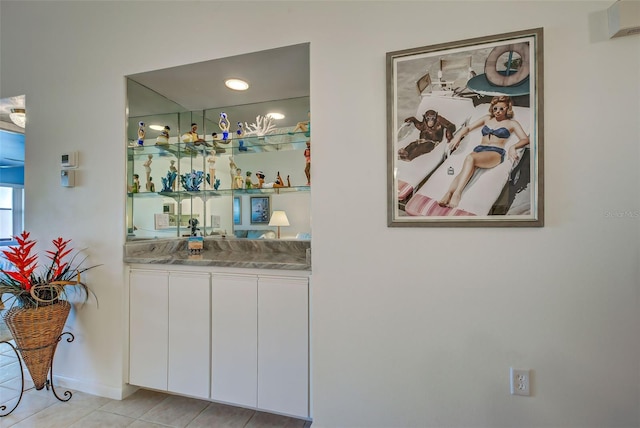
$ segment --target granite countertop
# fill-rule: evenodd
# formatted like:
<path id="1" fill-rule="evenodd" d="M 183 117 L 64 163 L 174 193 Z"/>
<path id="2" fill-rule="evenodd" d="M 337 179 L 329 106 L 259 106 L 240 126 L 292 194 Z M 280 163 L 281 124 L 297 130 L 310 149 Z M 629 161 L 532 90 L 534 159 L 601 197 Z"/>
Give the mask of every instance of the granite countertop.
<path id="1" fill-rule="evenodd" d="M 206 237 L 204 241 L 204 247 L 198 255 L 190 255 L 187 246 L 187 238 L 153 239 L 127 242 L 124 247 L 124 262 L 135 264 L 173 264 L 199 266 L 211 266 L 265 269 L 300 270 L 311 270 L 310 241 L 300 240 L 280 240 L 258 239 L 254 240 L 230 238 L 212 238 Z"/>

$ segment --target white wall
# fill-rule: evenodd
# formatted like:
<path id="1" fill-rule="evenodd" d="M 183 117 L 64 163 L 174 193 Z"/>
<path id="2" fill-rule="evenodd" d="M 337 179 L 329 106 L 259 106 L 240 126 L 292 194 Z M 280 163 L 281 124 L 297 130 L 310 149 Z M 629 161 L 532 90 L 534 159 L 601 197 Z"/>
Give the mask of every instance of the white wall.
<path id="1" fill-rule="evenodd" d="M 638 232 L 640 39 L 636 36 L 607 41 L 603 14 L 611 2 L 241 2 L 227 3 L 205 2 L 1 2 L 0 96 L 26 94 L 29 115 L 26 156 L 26 227 L 44 241 L 61 234 L 90 249 L 92 261 L 105 264 L 89 276 L 101 304 L 84 307 L 70 327 L 78 336 L 55 369 L 71 381 L 82 381 L 85 390 L 114 395 L 121 389 L 124 372 L 125 289 L 122 258 L 125 176 L 124 75 L 303 42 L 311 42 L 312 119 L 314 124 L 312 331 L 312 384 L 314 427 L 508 426 L 623 427 L 640 426 L 640 382 Z M 545 177 L 546 227 L 538 229 L 395 229 L 386 227 L 386 145 L 385 52 L 535 27 L 544 27 Z M 59 187 L 57 158 L 62 150 L 80 150 L 79 186 L 69 190 Z M 523 398 L 508 395 L 508 366 L 533 369 L 533 397 Z"/>

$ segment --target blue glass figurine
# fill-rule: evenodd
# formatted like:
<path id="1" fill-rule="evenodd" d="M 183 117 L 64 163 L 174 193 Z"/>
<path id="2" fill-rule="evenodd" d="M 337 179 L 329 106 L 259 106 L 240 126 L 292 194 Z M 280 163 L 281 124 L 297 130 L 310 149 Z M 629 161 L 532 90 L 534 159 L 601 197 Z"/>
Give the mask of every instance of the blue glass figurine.
<path id="1" fill-rule="evenodd" d="M 225 112 L 220 112 L 219 126 L 223 133 L 222 140 L 226 142 L 229 138 L 229 130 L 230 124 L 228 120 L 227 115 Z"/>
<path id="2" fill-rule="evenodd" d="M 236 132 L 237 135 L 239 139 L 239 151 L 247 151 L 247 149 L 244 145 L 244 141 L 243 136 L 244 138 L 245 133 L 242 122 L 237 122 L 238 128 Z"/>
<path id="3" fill-rule="evenodd" d="M 199 191 L 199 188 L 202 183 L 204 179 L 204 171 L 197 171 L 193 170 L 189 173 L 181 175 L 181 182 L 184 189 L 188 191 Z"/>
<path id="4" fill-rule="evenodd" d="M 218 189 L 220 185 L 220 179 L 218 178 L 216 178 L 214 184 L 214 189 L 217 190 L 218 190 Z"/>
<path id="5" fill-rule="evenodd" d="M 177 177 L 177 172 L 173 171 L 168 171 L 166 177 L 161 177 L 162 183 L 162 192 L 170 192 L 174 190 L 174 187 L 175 181 Z"/>
<path id="6" fill-rule="evenodd" d="M 137 142 L 138 146 L 142 146 L 144 145 L 145 131 L 145 126 L 144 122 L 139 122 L 138 134 L 138 138 Z"/>

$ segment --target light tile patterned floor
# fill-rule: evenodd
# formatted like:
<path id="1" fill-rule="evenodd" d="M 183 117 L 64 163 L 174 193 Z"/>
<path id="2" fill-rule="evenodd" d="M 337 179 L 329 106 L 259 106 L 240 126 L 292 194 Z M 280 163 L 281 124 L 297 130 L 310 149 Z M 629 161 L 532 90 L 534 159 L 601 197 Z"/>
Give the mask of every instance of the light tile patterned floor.
<path id="1" fill-rule="evenodd" d="M 0 428 L 10 427 L 19 428 L 85 428 L 124 427 L 137 428 L 180 427 L 196 428 L 205 427 L 233 428 L 237 427 L 256 428 L 268 427 L 289 428 L 307 428 L 311 426 L 310 422 L 298 419 L 200 400 L 171 395 L 149 390 L 140 390 L 123 400 L 114 400 L 73 391 L 71 399 L 67 402 L 62 402 L 56 399 L 51 391 L 30 389 L 25 392 L 19 405 L 10 415 L 0 418 Z M 0 413 L 5 413 L 14 407 L 20 393 L 20 367 L 17 358 L 8 345 L 0 343 L 0 403 L 8 407 L 4 410 L 0 409 Z M 58 387 L 56 391 L 61 398 L 66 390 Z M 24 388 L 32 387 L 31 383 Z"/>

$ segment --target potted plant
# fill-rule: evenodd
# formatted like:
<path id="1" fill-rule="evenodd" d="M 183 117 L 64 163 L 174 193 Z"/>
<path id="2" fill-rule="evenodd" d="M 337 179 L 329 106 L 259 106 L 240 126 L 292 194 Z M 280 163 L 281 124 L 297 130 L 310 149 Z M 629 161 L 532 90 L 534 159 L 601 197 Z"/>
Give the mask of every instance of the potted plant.
<path id="1" fill-rule="evenodd" d="M 15 340 L 18 348 L 34 382 L 36 389 L 41 390 L 45 385 L 56 346 L 69 313 L 71 305 L 67 299 L 68 293 L 72 291 L 80 292 L 82 303 L 87 300 L 91 291 L 81 278 L 82 273 L 96 266 L 82 267 L 83 259 L 77 264 L 75 260 L 78 254 L 72 255 L 73 249 L 68 247 L 70 240 L 56 239 L 52 241 L 54 249 L 46 251 L 46 257 L 51 261 L 43 272 L 38 272 L 38 256 L 31 253 L 37 241 L 29 239 L 30 233 L 24 232 L 19 236 L 13 237 L 19 244 L 2 251 L 7 260 L 13 264 L 13 270 L 0 270 L 0 295 L 10 294 L 11 308 L 4 314 L 4 319 Z"/>

